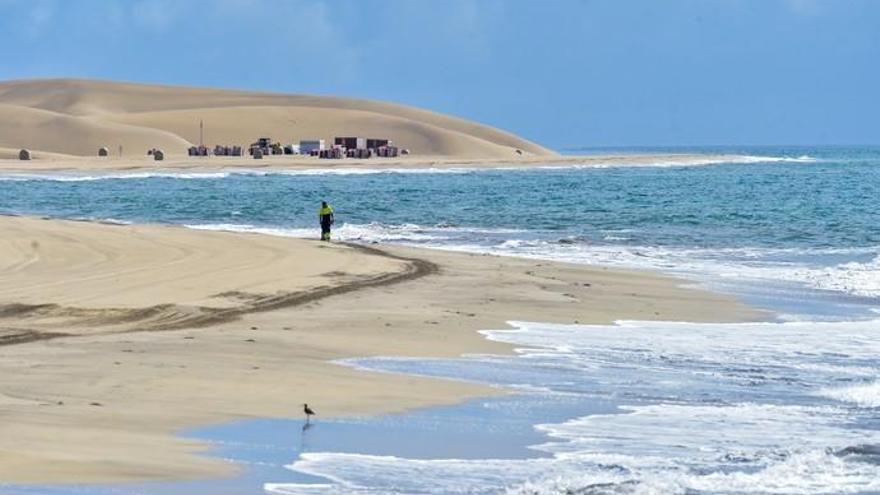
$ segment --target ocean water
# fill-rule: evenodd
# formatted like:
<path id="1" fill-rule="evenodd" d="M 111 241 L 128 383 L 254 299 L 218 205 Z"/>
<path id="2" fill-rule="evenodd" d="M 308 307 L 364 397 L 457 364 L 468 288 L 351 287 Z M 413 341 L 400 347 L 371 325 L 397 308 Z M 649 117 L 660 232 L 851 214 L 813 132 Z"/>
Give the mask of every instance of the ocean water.
<path id="1" fill-rule="evenodd" d="M 387 358 L 351 359 L 340 364 L 375 370 L 455 378 L 515 388 L 519 395 L 404 415 L 322 421 L 305 431 L 297 421 L 249 422 L 190 433 L 217 442 L 217 455 L 248 465 L 247 473 L 236 481 L 184 485 L 191 493 L 366 494 L 415 494 L 880 493 L 880 198 L 880 147 L 764 147 L 661 150 L 724 152 L 748 156 L 731 162 L 672 166 L 662 160 L 652 166 L 559 167 L 539 170 L 319 171 L 276 173 L 248 171 L 187 174 L 145 173 L 105 176 L 16 174 L 0 176 L 0 213 L 147 223 L 170 223 L 205 229 L 261 232 L 273 235 L 315 237 L 318 201 L 330 200 L 338 215 L 335 238 L 364 243 L 393 243 L 660 271 L 683 276 L 696 284 L 735 294 L 776 314 L 764 323 L 713 325 L 670 322 L 622 322 L 609 326 L 552 325 L 539 322 L 511 322 L 512 329 L 485 329 L 486 338 L 512 343 L 519 349 L 514 356 L 472 356 L 440 360 Z M 123 487 L 38 487 L 48 493 L 176 493 L 183 484 Z M 9 493 L 43 493 L 32 488 L 6 487 Z"/>

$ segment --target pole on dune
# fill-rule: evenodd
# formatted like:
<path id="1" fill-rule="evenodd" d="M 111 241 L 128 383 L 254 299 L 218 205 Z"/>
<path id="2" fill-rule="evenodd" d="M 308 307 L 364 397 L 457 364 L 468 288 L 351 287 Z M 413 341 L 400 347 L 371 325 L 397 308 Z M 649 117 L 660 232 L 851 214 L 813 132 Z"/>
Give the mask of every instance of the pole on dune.
<path id="1" fill-rule="evenodd" d="M 203 120 L 200 119 L 200 142 L 199 140 L 200 147 L 203 147 L 204 146 L 203 135 Z"/>

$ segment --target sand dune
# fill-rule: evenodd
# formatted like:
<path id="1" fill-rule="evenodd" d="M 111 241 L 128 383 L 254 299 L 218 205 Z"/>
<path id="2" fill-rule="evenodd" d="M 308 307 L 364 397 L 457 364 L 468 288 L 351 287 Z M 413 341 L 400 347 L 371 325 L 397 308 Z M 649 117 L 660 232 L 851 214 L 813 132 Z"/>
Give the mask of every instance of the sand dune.
<path id="1" fill-rule="evenodd" d="M 515 158 L 519 149 L 527 156 L 555 156 L 552 151 L 506 132 L 462 119 L 392 103 L 333 97 L 265 93 L 93 81 L 60 79 L 16 81 L 0 84 L 0 148 L 17 149 L 21 148 L 80 156 L 93 156 L 99 147 L 106 146 L 115 152 L 122 144 L 124 156 L 139 156 L 155 146 L 172 155 L 184 155 L 187 147 L 198 141 L 200 118 L 205 121 L 205 139 L 208 144 L 248 144 L 263 135 L 284 142 L 294 142 L 300 139 L 319 138 L 329 140 L 338 135 L 360 135 L 368 137 L 387 137 L 418 155 L 472 158 Z"/>
<path id="2" fill-rule="evenodd" d="M 78 117 L 41 109 L 0 104 L 0 145 L 9 148 L 24 148 L 37 151 L 35 159 L 40 159 L 40 152 L 51 152 L 57 155 L 66 154 L 71 155 L 94 156 L 99 147 L 109 146 L 112 141 L 114 153 L 120 145 L 129 153 L 144 154 L 146 150 L 155 147 L 163 149 L 180 149 L 185 151 L 189 144 L 186 140 L 164 130 L 123 124 L 99 119 Z"/>

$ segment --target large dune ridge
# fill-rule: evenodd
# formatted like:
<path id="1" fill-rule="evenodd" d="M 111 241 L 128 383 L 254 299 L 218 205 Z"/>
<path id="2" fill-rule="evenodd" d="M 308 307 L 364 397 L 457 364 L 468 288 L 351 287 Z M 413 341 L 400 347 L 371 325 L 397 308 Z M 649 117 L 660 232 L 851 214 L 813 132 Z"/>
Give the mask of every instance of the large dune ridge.
<path id="1" fill-rule="evenodd" d="M 158 148 L 170 155 L 185 155 L 188 147 L 199 142 L 199 122 L 204 121 L 204 144 L 247 145 L 263 135 L 285 143 L 294 143 L 302 139 L 324 139 L 331 143 L 334 136 L 354 136 L 388 138 L 416 155 L 440 157 L 502 159 L 506 158 L 556 156 L 555 152 L 507 132 L 463 119 L 394 103 L 337 97 L 229 90 L 71 79 L 47 79 L 0 82 L 0 158 L 17 158 L 18 149 L 30 149 L 36 159 L 63 156 L 95 156 L 99 147 L 108 147 L 115 156 L 121 145 L 124 156 L 143 156 L 150 148 Z"/>

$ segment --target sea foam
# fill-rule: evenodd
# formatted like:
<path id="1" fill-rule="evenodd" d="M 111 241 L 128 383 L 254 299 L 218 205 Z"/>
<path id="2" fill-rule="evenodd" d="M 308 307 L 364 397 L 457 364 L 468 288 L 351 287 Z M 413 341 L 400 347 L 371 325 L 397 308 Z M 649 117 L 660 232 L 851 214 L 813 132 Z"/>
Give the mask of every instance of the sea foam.
<path id="1" fill-rule="evenodd" d="M 731 164 L 772 163 L 810 163 L 818 160 L 806 155 L 799 157 L 786 157 L 743 155 L 732 155 L 668 159 L 664 160 L 661 156 L 651 160 L 633 162 L 612 160 L 604 162 L 545 164 L 498 164 L 490 167 L 448 164 L 441 167 L 436 166 L 390 167 L 377 168 L 361 167 L 336 167 L 296 169 L 268 169 L 230 168 L 213 171 L 188 171 L 168 170 L 133 172 L 79 173 L 12 173 L 0 174 L 0 181 L 35 181 L 80 182 L 108 180 L 178 179 L 187 180 L 212 179 L 221 179 L 236 175 L 241 176 L 295 176 L 399 174 L 465 174 L 497 170 L 514 171 L 518 170 L 553 169 L 630 168 L 655 167 L 661 168 Z"/>
<path id="2" fill-rule="evenodd" d="M 863 385 L 859 385 L 837 388 L 827 388 L 820 391 L 819 395 L 831 398 L 835 400 L 847 402 L 854 404 L 860 407 L 875 408 L 880 407 L 880 382 L 875 382 Z"/>
<path id="3" fill-rule="evenodd" d="M 396 243 L 431 248 L 603 266 L 660 271 L 714 283 L 733 282 L 778 284 L 784 282 L 818 290 L 833 291 L 861 297 L 880 297 L 880 247 L 838 248 L 771 248 L 755 247 L 733 248 L 691 248 L 656 246 L 638 246 L 622 244 L 596 244 L 575 239 L 551 240 L 536 238 L 536 233 L 518 229 L 457 227 L 440 225 L 394 224 L 372 222 L 367 224 L 343 223 L 334 229 L 334 240 L 369 243 Z M 195 229 L 258 233 L 281 236 L 307 238 L 315 237 L 315 229 L 270 227 L 226 223 L 222 224 L 193 224 L 187 226 Z M 812 260 L 819 257 L 868 258 L 867 262 L 847 262 L 825 266 Z M 620 234 L 605 237 L 611 242 L 619 242 Z"/>
<path id="4" fill-rule="evenodd" d="M 868 493 L 880 489 L 880 467 L 874 446 L 880 445 L 880 430 L 857 425 L 873 405 L 870 400 L 853 409 L 850 398 L 874 397 L 874 384 L 836 393 L 831 385 L 880 372 L 876 357 L 880 349 L 880 321 L 717 324 L 621 321 L 614 325 L 570 325 L 512 322 L 514 329 L 483 332 L 491 339 L 516 345 L 517 356 L 477 356 L 445 365 L 441 360 L 356 360 L 360 366 L 404 372 L 420 369 L 423 374 L 441 377 L 455 369 L 457 378 L 470 376 L 466 368 L 473 367 L 477 375 L 501 385 L 526 378 L 548 390 L 530 394 L 553 394 L 562 384 L 567 392 L 626 402 L 617 412 L 585 415 L 557 423 L 539 423 L 535 427 L 547 440 L 531 447 L 550 456 L 525 459 L 415 459 L 391 456 L 325 452 L 305 453 L 289 468 L 328 480 L 320 485 L 277 483 L 265 485 L 268 492 L 282 494 L 359 493 L 367 494 L 434 493 L 508 494 L 513 495 L 708 493 L 746 494 L 835 493 Z M 481 363 L 484 359 L 494 372 L 487 374 Z"/>

